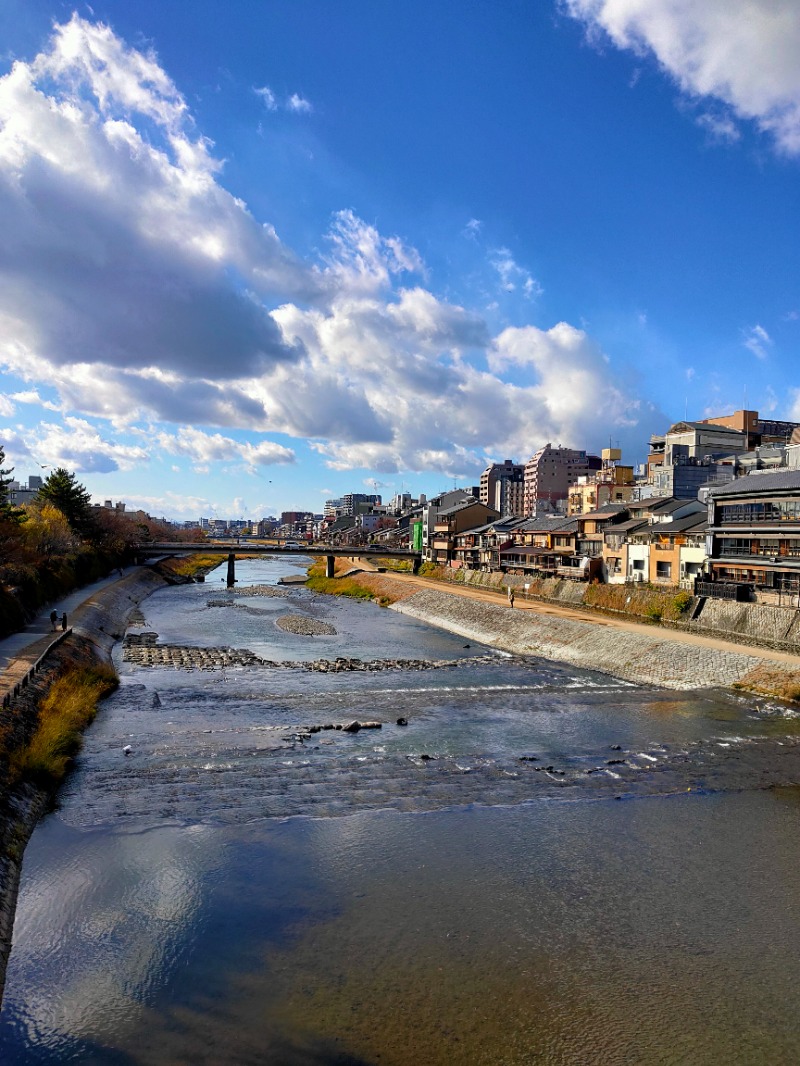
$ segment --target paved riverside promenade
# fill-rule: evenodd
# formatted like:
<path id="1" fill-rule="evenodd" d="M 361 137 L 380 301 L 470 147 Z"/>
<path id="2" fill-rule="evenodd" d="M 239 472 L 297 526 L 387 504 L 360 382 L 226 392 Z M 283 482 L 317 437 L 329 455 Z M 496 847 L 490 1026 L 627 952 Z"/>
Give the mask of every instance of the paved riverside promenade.
<path id="1" fill-rule="evenodd" d="M 565 611 L 510 608 L 507 604 L 426 588 L 394 604 L 392 609 L 482 643 L 519 655 L 538 655 L 554 661 L 604 672 L 628 681 L 682 690 L 740 685 L 768 692 L 781 682 L 800 686 L 800 657 L 758 648 L 748 649 L 711 639 L 688 636 L 639 624 L 608 619 L 604 616 L 575 618 Z M 757 683 L 769 679 L 771 686 Z"/>
<path id="2" fill-rule="evenodd" d="M 104 644 L 113 643 L 110 621 L 117 622 L 116 614 L 127 607 L 134 600 L 141 599 L 161 583 L 145 567 L 129 567 L 121 578 L 117 573 L 77 590 L 46 606 L 38 616 L 21 631 L 0 640 L 0 700 L 28 675 L 32 667 L 50 648 L 64 637 L 61 627 L 62 614 L 67 613 L 68 627 L 67 636 L 96 641 L 102 629 L 107 631 L 102 634 Z M 55 633 L 52 629 L 50 614 L 54 609 L 59 617 Z M 119 610 L 109 610 L 109 605 L 115 606 Z"/>

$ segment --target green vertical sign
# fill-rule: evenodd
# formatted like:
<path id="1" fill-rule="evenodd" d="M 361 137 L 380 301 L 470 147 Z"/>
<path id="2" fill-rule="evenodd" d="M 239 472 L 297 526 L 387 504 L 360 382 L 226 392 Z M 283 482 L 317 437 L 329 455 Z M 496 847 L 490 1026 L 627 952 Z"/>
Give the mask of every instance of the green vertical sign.
<path id="1" fill-rule="evenodd" d="M 423 544 L 422 537 L 422 520 L 412 523 L 412 551 L 421 552 Z"/>

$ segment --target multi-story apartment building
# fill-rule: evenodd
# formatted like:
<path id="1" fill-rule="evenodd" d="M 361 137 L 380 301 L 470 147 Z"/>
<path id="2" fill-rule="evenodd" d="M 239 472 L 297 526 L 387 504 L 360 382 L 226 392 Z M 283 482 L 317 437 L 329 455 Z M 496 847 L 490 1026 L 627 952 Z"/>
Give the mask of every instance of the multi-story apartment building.
<path id="1" fill-rule="evenodd" d="M 461 533 L 500 518 L 499 512 L 486 506 L 476 499 L 470 497 L 448 508 L 440 509 L 435 520 L 430 547 L 432 561 L 442 566 L 450 565 L 454 559 L 455 537 Z"/>
<path id="2" fill-rule="evenodd" d="M 29 475 L 27 486 L 23 486 L 19 481 L 15 480 L 10 481 L 7 486 L 8 494 L 8 500 L 12 507 L 20 507 L 35 500 L 43 483 L 42 477 L 37 475 Z"/>
<path id="3" fill-rule="evenodd" d="M 433 557 L 432 548 L 432 541 L 434 529 L 439 513 L 463 502 L 476 502 L 476 497 L 466 490 L 456 489 L 438 495 L 424 501 L 421 512 L 423 548 L 426 560 L 430 561 Z M 481 524 L 476 520 L 475 525 Z"/>
<path id="4" fill-rule="evenodd" d="M 648 459 L 648 476 L 652 476 L 656 467 L 673 465 L 676 456 L 680 456 L 682 462 L 687 459 L 702 460 L 708 458 L 723 457 L 747 451 L 751 437 L 747 431 L 720 424 L 708 422 L 692 422 L 682 421 L 672 425 L 665 434 L 651 435 Z"/>
<path id="5" fill-rule="evenodd" d="M 603 557 L 608 584 L 623 583 L 629 580 L 637 580 L 637 571 L 641 580 L 645 580 L 647 569 L 644 561 L 634 569 L 629 559 L 632 535 L 649 528 L 648 519 L 638 518 L 628 518 L 627 520 L 606 527 L 603 532 Z M 633 553 L 638 563 L 641 559 L 641 553 Z"/>
<path id="6" fill-rule="evenodd" d="M 574 576 L 576 572 L 575 563 L 576 556 L 577 522 L 574 518 L 568 519 L 563 516 L 546 515 L 526 520 L 511 531 L 514 543 L 498 551 L 500 570 L 521 575 L 538 574 L 565 576 Z"/>
<path id="7" fill-rule="evenodd" d="M 582 450 L 561 447 L 553 448 L 549 442 L 534 454 L 525 465 L 524 480 L 524 497 L 523 502 L 525 515 L 534 516 L 537 512 L 537 506 L 540 501 L 551 503 L 567 499 L 569 485 L 599 469 L 602 465 L 601 459 Z"/>
<path id="8" fill-rule="evenodd" d="M 602 558 L 604 545 L 604 530 L 610 525 L 614 525 L 628 520 L 629 514 L 623 504 L 608 504 L 603 507 L 576 517 L 578 529 L 577 548 L 577 553 L 587 559 Z"/>
<path id="9" fill-rule="evenodd" d="M 694 578 L 702 572 L 706 556 L 706 534 L 708 523 L 706 514 L 696 513 L 668 522 L 657 523 L 650 526 L 649 582 L 655 584 L 678 585 L 685 582 L 692 583 Z"/>
<path id="10" fill-rule="evenodd" d="M 353 515 L 362 510 L 361 505 L 376 506 L 382 505 L 382 496 L 373 494 L 351 493 L 343 496 L 341 500 L 341 514 L 346 515 Z"/>
<path id="11" fill-rule="evenodd" d="M 480 502 L 497 510 L 503 515 L 524 516 L 524 484 L 525 466 L 507 459 L 502 463 L 493 463 L 483 471 L 480 481 Z"/>
<path id="12" fill-rule="evenodd" d="M 690 457 L 687 450 L 682 452 L 672 448 L 672 462 L 654 467 L 651 477 L 652 491 L 659 496 L 670 496 L 683 499 L 697 499 L 700 489 L 708 485 L 725 483 L 734 479 L 740 460 L 745 459 L 745 455 L 727 457 L 718 461 L 706 458 L 698 459 Z"/>
<path id="13" fill-rule="evenodd" d="M 749 585 L 755 598 L 762 602 L 797 603 L 800 592 L 800 469 L 750 475 L 708 492 L 708 570 L 711 581 Z"/>
<path id="14" fill-rule="evenodd" d="M 323 511 L 324 519 L 333 521 L 343 513 L 343 500 L 340 498 L 333 498 L 325 501 Z"/>
<path id="15" fill-rule="evenodd" d="M 700 420 L 700 424 L 724 426 L 746 434 L 748 451 L 760 445 L 775 444 L 787 444 L 795 430 L 800 428 L 800 423 L 760 418 L 758 411 L 742 409 L 727 415 Z"/>
<path id="16" fill-rule="evenodd" d="M 523 520 L 515 517 L 506 516 L 477 527 L 472 527 L 455 535 L 453 545 L 451 566 L 460 567 L 487 572 L 498 570 L 500 566 L 500 552 L 511 543 L 515 532 Z"/>
<path id="17" fill-rule="evenodd" d="M 568 489 L 567 512 L 571 516 L 583 514 L 611 504 L 628 502 L 634 495 L 634 478 L 633 467 L 620 464 L 621 452 L 615 448 L 603 449 L 600 469 L 591 474 L 579 477 Z"/>

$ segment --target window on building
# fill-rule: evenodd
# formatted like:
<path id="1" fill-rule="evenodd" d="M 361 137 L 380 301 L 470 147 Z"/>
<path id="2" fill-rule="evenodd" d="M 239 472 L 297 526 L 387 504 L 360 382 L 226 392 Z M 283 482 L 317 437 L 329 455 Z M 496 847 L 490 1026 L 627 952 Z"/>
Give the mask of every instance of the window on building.
<path id="1" fill-rule="evenodd" d="M 658 579 L 667 580 L 671 578 L 671 562 L 658 561 L 656 565 L 656 576 Z"/>

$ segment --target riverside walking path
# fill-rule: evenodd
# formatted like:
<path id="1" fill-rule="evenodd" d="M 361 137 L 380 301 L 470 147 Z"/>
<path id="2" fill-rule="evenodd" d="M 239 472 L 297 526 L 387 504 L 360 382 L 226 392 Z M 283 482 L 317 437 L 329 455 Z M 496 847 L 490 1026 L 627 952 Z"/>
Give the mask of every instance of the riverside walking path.
<path id="1" fill-rule="evenodd" d="M 124 579 L 115 574 L 77 590 L 50 604 L 24 629 L 0 640 L 0 699 L 25 677 L 37 661 L 55 644 L 63 638 L 62 617 L 66 612 L 69 632 L 72 615 L 91 602 L 99 591 Z M 54 633 L 50 613 L 55 610 L 58 619 Z"/>

